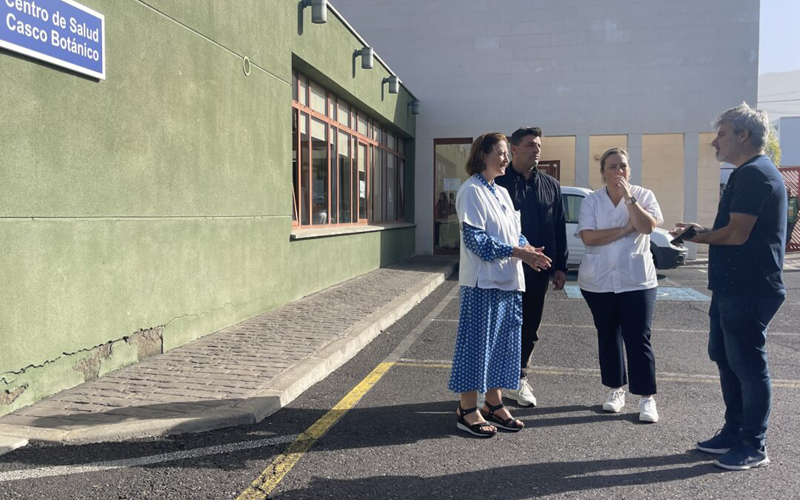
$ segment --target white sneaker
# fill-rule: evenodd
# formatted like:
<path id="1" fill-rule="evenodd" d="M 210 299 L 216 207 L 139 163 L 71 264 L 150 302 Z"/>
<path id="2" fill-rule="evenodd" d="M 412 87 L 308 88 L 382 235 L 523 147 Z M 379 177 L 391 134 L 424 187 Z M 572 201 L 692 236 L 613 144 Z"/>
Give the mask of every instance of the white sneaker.
<path id="1" fill-rule="evenodd" d="M 610 391 L 602 407 L 604 411 L 615 413 L 619 413 L 625 405 L 625 391 L 620 388 L 618 389 L 614 389 Z"/>
<path id="2" fill-rule="evenodd" d="M 654 398 L 650 397 L 646 398 L 642 398 L 639 403 L 639 420 L 643 422 L 647 422 L 654 423 L 658 422 L 659 418 Z"/>
<path id="3" fill-rule="evenodd" d="M 536 407 L 537 401 L 532 392 L 532 389 L 526 379 L 521 379 L 519 389 L 515 390 L 508 390 L 504 391 L 504 396 L 517 402 L 521 406 L 528 407 L 532 406 Z"/>

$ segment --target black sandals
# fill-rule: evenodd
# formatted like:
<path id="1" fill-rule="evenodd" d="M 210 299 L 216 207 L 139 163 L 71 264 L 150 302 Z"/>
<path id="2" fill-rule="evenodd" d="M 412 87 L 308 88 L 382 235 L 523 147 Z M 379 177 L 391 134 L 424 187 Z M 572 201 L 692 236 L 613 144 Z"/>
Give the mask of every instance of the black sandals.
<path id="1" fill-rule="evenodd" d="M 472 408 L 465 410 L 459 405 L 458 410 L 457 428 L 478 437 L 486 438 L 495 436 L 497 432 L 489 422 L 480 422 L 472 424 L 468 423 L 464 418 L 464 416 L 477 411 L 477 407 Z"/>
<path id="2" fill-rule="evenodd" d="M 481 410 L 482 414 L 487 421 L 498 428 L 512 432 L 518 432 L 524 428 L 524 423 L 512 417 L 504 420 L 494 414 L 497 411 L 505 407 L 502 403 L 498 405 L 492 405 L 487 402 L 484 403 L 489 410 L 488 412 Z"/>

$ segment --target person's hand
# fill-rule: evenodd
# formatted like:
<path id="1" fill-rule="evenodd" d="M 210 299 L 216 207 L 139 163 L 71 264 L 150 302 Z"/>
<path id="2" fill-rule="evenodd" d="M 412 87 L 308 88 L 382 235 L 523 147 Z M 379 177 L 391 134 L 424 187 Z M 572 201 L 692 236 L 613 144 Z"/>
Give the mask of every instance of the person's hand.
<path id="1" fill-rule="evenodd" d="M 548 269 L 551 265 L 551 259 L 544 254 L 543 251 L 544 247 L 537 248 L 527 244 L 523 247 L 515 247 L 512 253 L 513 256 L 518 258 L 538 272 L 544 269 Z"/>
<path id="2" fill-rule="evenodd" d="M 566 274 L 562 271 L 558 270 L 554 272 L 553 279 L 553 290 L 562 290 L 564 287 L 566 279 Z"/>
<path id="3" fill-rule="evenodd" d="M 627 179 L 623 176 L 619 176 L 611 182 L 612 187 L 618 190 L 623 193 L 623 197 L 627 202 L 632 196 L 630 189 L 630 185 Z"/>
<path id="4" fill-rule="evenodd" d="M 678 237 L 687 230 L 693 226 L 698 233 L 706 231 L 704 227 L 696 223 L 690 222 L 678 222 L 675 229 L 670 230 L 669 234 L 674 238 Z M 691 241 L 691 239 L 687 239 L 687 241 Z"/>
<path id="5" fill-rule="evenodd" d="M 626 232 L 626 236 L 636 231 L 635 227 L 632 222 L 629 222 L 625 227 Z"/>

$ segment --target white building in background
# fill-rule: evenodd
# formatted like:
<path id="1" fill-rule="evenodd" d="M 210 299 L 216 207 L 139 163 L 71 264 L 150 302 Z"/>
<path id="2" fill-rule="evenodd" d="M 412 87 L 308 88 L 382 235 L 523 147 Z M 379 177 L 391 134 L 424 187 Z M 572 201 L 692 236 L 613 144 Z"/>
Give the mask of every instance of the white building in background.
<path id="1" fill-rule="evenodd" d="M 800 116 L 791 116 L 789 117 L 783 117 L 773 122 L 776 130 L 780 145 L 781 151 L 781 167 L 800 167 Z"/>
<path id="2" fill-rule="evenodd" d="M 759 25 L 759 0 L 334 0 L 334 4 L 389 61 L 421 100 L 416 139 L 415 218 L 417 225 L 417 253 L 449 253 L 457 243 L 458 233 L 449 199 L 465 176 L 462 160 L 472 139 L 486 131 L 511 132 L 520 126 L 541 126 L 545 134 L 542 160 L 564 184 L 600 188 L 599 155 L 610 146 L 626 147 L 630 151 L 633 181 L 655 191 L 664 212 L 666 228 L 683 219 L 712 224 L 718 201 L 720 170 L 709 143 L 714 137 L 711 121 L 722 111 L 745 101 L 755 106 L 757 96 Z"/>

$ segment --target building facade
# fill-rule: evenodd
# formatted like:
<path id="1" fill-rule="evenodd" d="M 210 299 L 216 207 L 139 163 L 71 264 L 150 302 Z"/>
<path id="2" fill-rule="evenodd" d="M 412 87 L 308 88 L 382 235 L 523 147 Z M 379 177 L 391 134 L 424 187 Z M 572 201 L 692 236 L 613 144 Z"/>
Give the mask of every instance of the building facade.
<path id="1" fill-rule="evenodd" d="M 0 415 L 56 392 L 188 342 L 324 288 L 412 255 L 415 247 L 414 212 L 414 97 L 403 84 L 391 89 L 396 74 L 377 54 L 370 70 L 353 54 L 368 44 L 331 5 L 324 24 L 312 23 L 312 11 L 293 0 L 254 1 L 87 0 L 83 4 L 105 16 L 105 80 L 87 77 L 9 50 L 0 50 L 3 195 L 0 199 L 0 346 Z M 14 19 L 26 20 L 27 12 L 18 11 Z"/>
<path id="2" fill-rule="evenodd" d="M 626 147 L 631 154 L 632 180 L 654 191 L 662 207 L 667 229 L 683 219 L 712 224 L 719 197 L 720 167 L 709 144 L 715 135 L 711 123 L 719 113 L 744 101 L 755 106 L 757 95 L 759 0 L 502 0 L 491 2 L 484 0 L 336 0 L 336 5 L 390 61 L 421 100 L 422 112 L 416 126 L 416 177 L 417 253 L 450 253 L 458 245 L 458 224 L 447 205 L 465 176 L 462 164 L 472 138 L 490 130 L 509 134 L 520 126 L 541 126 L 545 134 L 541 164 L 565 185 L 601 188 L 599 155 L 610 147 Z"/>
<path id="3" fill-rule="evenodd" d="M 778 119 L 773 122 L 780 145 L 781 151 L 781 166 L 786 167 L 800 167 L 800 116 L 786 116 Z"/>

